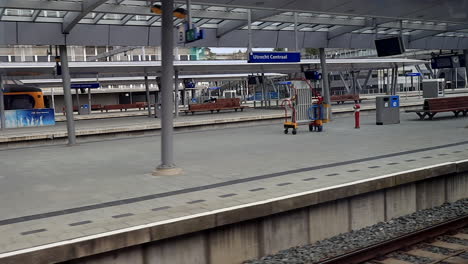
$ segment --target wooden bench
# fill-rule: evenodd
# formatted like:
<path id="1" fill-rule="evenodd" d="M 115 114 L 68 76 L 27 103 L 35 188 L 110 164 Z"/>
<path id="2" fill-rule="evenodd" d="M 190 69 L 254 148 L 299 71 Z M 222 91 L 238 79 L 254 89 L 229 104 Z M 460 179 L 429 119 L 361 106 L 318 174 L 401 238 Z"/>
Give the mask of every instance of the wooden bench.
<path id="1" fill-rule="evenodd" d="M 423 109 L 419 110 L 408 110 L 404 112 L 413 112 L 417 114 L 421 120 L 424 120 L 427 116 L 431 121 L 437 113 L 446 112 L 453 112 L 456 118 L 461 112 L 465 117 L 468 112 L 468 96 L 461 97 L 455 97 L 441 98 L 425 99 Z"/>
<path id="2" fill-rule="evenodd" d="M 145 102 L 136 102 L 138 103 L 128 104 L 122 104 L 110 105 L 106 105 L 102 107 L 101 112 L 102 112 L 105 110 L 107 112 L 110 110 L 119 110 L 122 112 L 123 110 L 127 111 L 129 109 L 134 109 L 138 108 L 139 110 L 144 109 L 146 109 L 147 105 L 147 103 Z"/>
<path id="3" fill-rule="evenodd" d="M 362 100 L 358 94 L 348 94 L 346 95 L 335 95 L 331 96 L 331 102 L 337 102 L 337 104 L 343 104 L 347 101 L 353 101 L 356 103 L 361 103 L 363 99 Z"/>
<path id="4" fill-rule="evenodd" d="M 214 111 L 219 112 L 222 110 L 235 110 L 236 112 L 240 109 L 242 112 L 245 107 L 240 105 L 240 99 L 238 98 L 230 98 L 228 99 L 217 99 L 216 102 L 207 103 L 199 104 L 190 104 L 188 110 L 184 110 L 185 114 L 186 114 L 190 113 L 195 114 L 195 112 L 204 112 L 209 111 L 214 114 Z"/>

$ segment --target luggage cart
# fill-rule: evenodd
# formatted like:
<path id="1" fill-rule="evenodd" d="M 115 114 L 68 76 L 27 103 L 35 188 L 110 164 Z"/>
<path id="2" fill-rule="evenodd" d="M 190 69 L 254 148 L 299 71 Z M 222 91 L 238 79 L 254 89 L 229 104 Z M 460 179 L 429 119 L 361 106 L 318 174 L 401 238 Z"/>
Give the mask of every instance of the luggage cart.
<path id="1" fill-rule="evenodd" d="M 323 100 L 317 91 L 316 91 L 308 80 L 295 80 L 290 82 L 289 86 L 290 92 L 290 97 L 283 100 L 281 105 L 285 110 L 284 133 L 288 134 L 291 128 L 293 135 L 297 134 L 297 129 L 299 125 L 309 125 L 309 131 L 314 131 L 316 126 L 318 131 L 322 131 L 323 109 Z M 288 117 L 288 111 L 292 114 Z"/>

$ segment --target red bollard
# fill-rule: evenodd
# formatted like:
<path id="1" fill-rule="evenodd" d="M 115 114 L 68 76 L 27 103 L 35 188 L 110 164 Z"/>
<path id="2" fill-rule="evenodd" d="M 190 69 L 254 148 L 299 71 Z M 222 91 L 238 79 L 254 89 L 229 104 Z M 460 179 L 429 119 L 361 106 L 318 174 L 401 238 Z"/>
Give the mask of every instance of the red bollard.
<path id="1" fill-rule="evenodd" d="M 359 129 L 360 127 L 360 106 L 359 104 L 355 104 L 353 107 L 354 111 L 355 121 L 355 129 Z"/>

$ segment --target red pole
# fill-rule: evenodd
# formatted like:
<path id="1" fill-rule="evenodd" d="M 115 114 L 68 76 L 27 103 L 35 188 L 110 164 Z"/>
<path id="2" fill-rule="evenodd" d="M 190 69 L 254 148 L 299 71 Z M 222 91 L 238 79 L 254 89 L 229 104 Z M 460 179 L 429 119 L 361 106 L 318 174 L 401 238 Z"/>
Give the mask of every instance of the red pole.
<path id="1" fill-rule="evenodd" d="M 355 104 L 353 107 L 354 111 L 355 121 L 355 129 L 359 129 L 360 127 L 360 106 L 359 104 Z"/>

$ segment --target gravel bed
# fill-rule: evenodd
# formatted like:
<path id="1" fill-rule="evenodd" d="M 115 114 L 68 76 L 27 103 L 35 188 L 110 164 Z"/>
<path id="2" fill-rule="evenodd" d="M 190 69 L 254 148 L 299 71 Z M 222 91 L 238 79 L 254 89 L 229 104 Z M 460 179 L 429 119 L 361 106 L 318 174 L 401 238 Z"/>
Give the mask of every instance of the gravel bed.
<path id="1" fill-rule="evenodd" d="M 452 243 L 460 244 L 466 246 L 468 246 L 468 240 L 461 239 L 454 237 L 447 236 L 443 236 L 439 238 L 438 239 L 445 242 Z"/>
<path id="2" fill-rule="evenodd" d="M 429 258 L 417 256 L 415 256 L 403 253 L 404 252 L 396 252 L 386 255 L 386 257 L 393 258 L 400 260 L 409 262 L 413 263 L 422 264 L 428 264 L 434 262 L 434 260 Z"/>
<path id="3" fill-rule="evenodd" d="M 308 264 L 317 263 L 324 259 L 336 256 L 375 244 L 396 237 L 451 219 L 464 215 L 468 215 L 468 199 L 464 199 L 453 203 L 446 203 L 441 206 L 416 212 L 412 214 L 393 219 L 387 222 L 382 222 L 372 226 L 342 234 L 309 245 L 296 247 L 281 251 L 275 254 L 266 256 L 256 260 L 250 260 L 243 263 L 248 264 L 281 264 L 285 263 L 296 264 Z"/>
<path id="4" fill-rule="evenodd" d="M 451 249 L 440 247 L 425 244 L 420 248 L 423 250 L 429 251 L 433 253 L 445 255 L 450 255 L 455 253 L 459 251 Z"/>
<path id="5" fill-rule="evenodd" d="M 463 253 L 459 255 L 458 256 L 462 258 L 468 259 L 468 252 L 464 252 L 466 253 Z"/>

